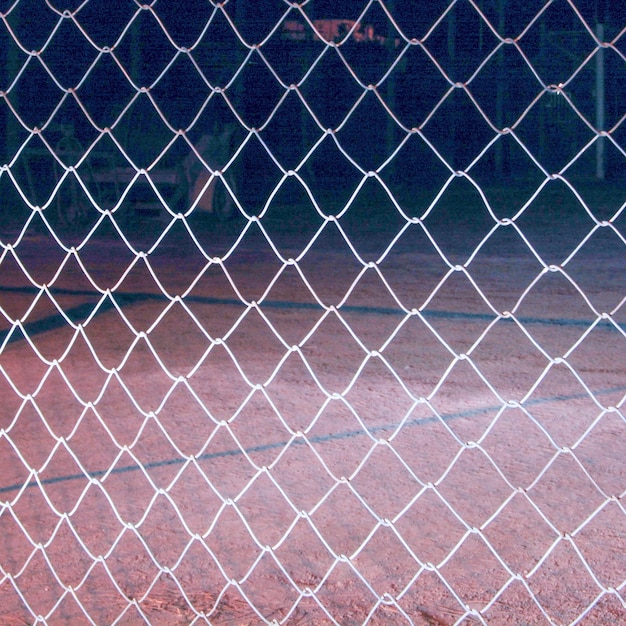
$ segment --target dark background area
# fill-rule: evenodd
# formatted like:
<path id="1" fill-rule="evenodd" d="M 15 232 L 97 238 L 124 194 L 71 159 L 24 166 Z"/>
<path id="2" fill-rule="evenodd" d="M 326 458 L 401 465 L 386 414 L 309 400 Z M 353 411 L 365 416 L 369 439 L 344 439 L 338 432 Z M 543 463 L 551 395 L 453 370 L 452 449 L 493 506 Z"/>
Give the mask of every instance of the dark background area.
<path id="1" fill-rule="evenodd" d="M 528 152 L 550 173 L 558 172 L 574 159 L 567 176 L 590 184 L 596 173 L 595 135 L 598 70 L 591 31 L 603 23 L 605 40 L 615 42 L 603 51 L 605 101 L 603 129 L 609 131 L 616 145 L 623 147 L 626 73 L 624 38 L 617 38 L 625 25 L 621 0 L 577 0 L 574 7 L 565 0 L 546 5 L 543 0 L 479 0 L 482 16 L 466 1 L 458 1 L 447 13 L 448 1 L 391 0 L 369 4 L 362 0 L 311 0 L 298 10 L 279 0 L 229 0 L 221 9 L 204 0 L 155 0 L 148 11 L 129 0 L 52 1 L 49 5 L 23 0 L 14 7 L 12 2 L 0 2 L 6 21 L 0 25 L 0 131 L 5 139 L 0 146 L 0 162 L 8 164 L 23 190 L 30 186 L 24 175 L 26 152 L 15 158 L 24 143 L 46 154 L 40 137 L 30 137 L 34 128 L 44 128 L 42 136 L 53 147 L 59 139 L 59 125 L 71 125 L 81 144 L 110 152 L 118 164 L 146 167 L 162 156 L 164 164 L 180 161 L 190 149 L 175 133 L 183 129 L 191 143 L 229 124 L 235 129 L 232 145 L 241 196 L 253 212 L 265 202 L 285 171 L 296 168 L 314 191 L 343 201 L 369 170 L 377 170 L 390 187 L 410 198 L 410 190 L 440 187 L 453 170 L 466 170 L 480 156 L 470 172 L 483 186 L 511 181 L 533 188 L 544 176 Z M 370 27 L 377 39 L 357 42 L 353 36 L 332 49 L 314 37 L 311 22 L 334 19 L 353 20 Z M 624 155 L 611 142 L 605 141 L 605 177 L 616 184 L 624 181 Z M 44 180 L 54 169 L 52 155 L 41 160 L 36 176 L 40 198 L 48 198 L 56 180 Z M 5 174 L 0 179 L 2 197 L 16 197 Z M 291 37 L 287 22 L 301 23 L 301 39 Z M 497 129 L 513 128 L 486 150 Z M 499 48 L 496 33 L 515 41 Z M 319 145 L 325 129 L 333 129 Z"/>

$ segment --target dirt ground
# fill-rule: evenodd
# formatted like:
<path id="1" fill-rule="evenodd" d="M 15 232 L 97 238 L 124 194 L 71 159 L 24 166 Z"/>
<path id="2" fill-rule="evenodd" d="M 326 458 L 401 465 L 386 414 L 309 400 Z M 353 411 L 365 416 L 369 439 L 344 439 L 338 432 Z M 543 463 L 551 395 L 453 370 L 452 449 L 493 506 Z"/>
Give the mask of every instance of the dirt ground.
<path id="1" fill-rule="evenodd" d="M 615 624 L 626 620 L 626 462 L 625 457 L 626 339 L 623 216 L 610 227 L 595 225 L 583 210 L 570 219 L 531 208 L 517 229 L 470 211 L 454 198 L 421 224 L 360 214 L 325 223 L 316 212 L 291 206 L 265 219 L 221 225 L 206 217 L 184 223 L 150 220 L 117 233 L 105 224 L 86 240 L 84 231 L 61 234 L 61 246 L 39 225 L 6 233 L 0 252 L 0 614 L 3 623 L 228 624 Z"/>

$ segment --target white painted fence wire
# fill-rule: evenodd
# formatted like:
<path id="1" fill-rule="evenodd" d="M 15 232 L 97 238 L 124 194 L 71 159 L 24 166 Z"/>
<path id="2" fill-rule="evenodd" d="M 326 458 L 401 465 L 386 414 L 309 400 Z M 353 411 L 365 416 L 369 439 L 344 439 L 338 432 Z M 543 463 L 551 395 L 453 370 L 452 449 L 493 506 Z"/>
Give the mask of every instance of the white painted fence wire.
<path id="1" fill-rule="evenodd" d="M 166 623 L 605 624 L 626 622 L 626 413 L 626 367 L 625 18 L 619 2 L 580 0 L 359 0 L 340 2 L 271 0 L 105 1 L 0 1 L 0 121 L 3 139 L 0 175 L 0 620 L 4 623 Z"/>

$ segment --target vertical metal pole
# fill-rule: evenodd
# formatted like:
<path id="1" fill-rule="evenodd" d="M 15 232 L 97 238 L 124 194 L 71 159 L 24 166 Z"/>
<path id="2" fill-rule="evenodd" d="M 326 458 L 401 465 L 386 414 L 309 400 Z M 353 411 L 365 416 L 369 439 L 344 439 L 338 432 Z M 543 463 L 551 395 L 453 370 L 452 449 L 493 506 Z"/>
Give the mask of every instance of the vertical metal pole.
<path id="1" fill-rule="evenodd" d="M 539 104 L 539 135 L 538 139 L 539 145 L 539 154 L 543 160 L 545 156 L 546 150 L 546 137 L 548 124 L 553 121 L 547 118 L 546 99 L 549 97 L 544 90 L 543 96 Z M 540 24 L 540 63 L 545 63 L 547 51 L 547 44 L 546 46 L 547 37 L 545 20 L 542 20 Z"/>
<path id="2" fill-rule="evenodd" d="M 596 129 L 600 131 L 604 130 L 605 122 L 605 78 L 604 55 L 604 50 L 601 46 L 596 53 L 596 80 L 595 89 L 596 119 Z M 596 179 L 603 180 L 606 174 L 605 169 L 605 139 L 599 136 L 596 142 Z M 596 35 L 599 41 L 603 43 L 604 37 L 604 25 L 601 23 L 596 23 Z"/>
<path id="3" fill-rule="evenodd" d="M 7 162 L 19 148 L 19 124 L 8 107 L 4 107 L 5 111 L 5 127 L 4 132 L 5 140 L 6 155 Z M 7 35 L 9 39 L 8 44 L 5 50 L 6 54 L 5 61 L 5 73 L 6 79 L 5 88 L 8 88 L 10 83 L 15 77 L 19 71 L 20 59 L 20 53 L 16 43 L 10 39 L 10 35 Z M 15 87 L 11 98 L 15 107 L 20 111 L 19 102 L 19 89 Z M 14 15 L 13 27 L 19 33 L 20 10 L 15 10 Z"/>
<path id="4" fill-rule="evenodd" d="M 387 103 L 394 113 L 396 112 L 396 106 L 397 102 L 396 93 L 396 74 L 398 70 L 397 67 L 387 79 L 386 89 Z M 389 116 L 387 116 L 386 123 L 386 136 L 387 154 L 391 153 L 395 146 L 396 128 L 395 121 Z M 387 39 L 386 43 L 388 52 L 387 57 L 387 62 L 392 63 L 397 53 L 395 49 L 395 33 L 392 27 L 391 23 L 389 23 L 386 35 Z M 387 4 L 390 12 L 393 15 L 396 9 L 396 4 L 395 0 L 389 0 Z M 391 177 L 395 174 L 396 166 L 395 159 L 389 164 L 389 170 Z"/>
<path id="5" fill-rule="evenodd" d="M 246 122 L 249 118 L 246 106 L 249 99 L 247 96 L 247 87 L 249 79 L 249 73 L 244 71 L 243 80 L 236 81 L 234 89 L 229 94 L 233 99 L 236 107 Z M 235 7 L 235 16 L 238 23 L 243 24 L 247 23 L 249 4 L 248 0 L 236 0 Z M 231 55 L 229 50 L 228 58 L 231 59 L 233 64 L 235 63 L 236 55 L 234 54 Z"/>
<path id="6" fill-rule="evenodd" d="M 504 50 L 502 46 L 498 52 L 497 56 L 496 97 L 496 127 L 501 130 L 504 126 L 505 82 Z M 495 170 L 498 177 L 502 176 L 504 172 L 504 153 L 503 149 L 504 145 L 500 139 L 495 146 Z M 505 0 L 499 0 L 498 6 L 499 10 L 498 25 L 498 32 L 501 37 L 505 37 Z"/>
<path id="7" fill-rule="evenodd" d="M 143 80 L 142 75 L 142 61 L 141 38 L 140 29 L 136 18 L 131 25 L 131 66 L 130 71 L 132 80 L 136 82 L 138 87 L 148 86 L 142 84 Z"/>
<path id="8" fill-rule="evenodd" d="M 457 38 L 456 17 L 453 9 L 448 13 L 447 22 L 447 51 L 450 59 L 452 70 L 453 80 L 458 83 L 457 68 L 458 66 L 456 56 L 456 36 Z M 449 133 L 451 141 L 451 147 L 450 147 L 452 166 L 454 170 L 458 169 L 459 165 L 457 157 L 457 113 L 455 109 L 452 113 L 449 120 Z M 456 0 L 449 0 L 451 6 Z"/>
<path id="9" fill-rule="evenodd" d="M 456 17 L 453 11 L 448 14 L 448 24 L 447 39 L 448 55 L 451 59 L 455 59 L 456 37 Z M 450 0 L 449 3 L 451 6 L 454 2 L 454 0 Z"/>

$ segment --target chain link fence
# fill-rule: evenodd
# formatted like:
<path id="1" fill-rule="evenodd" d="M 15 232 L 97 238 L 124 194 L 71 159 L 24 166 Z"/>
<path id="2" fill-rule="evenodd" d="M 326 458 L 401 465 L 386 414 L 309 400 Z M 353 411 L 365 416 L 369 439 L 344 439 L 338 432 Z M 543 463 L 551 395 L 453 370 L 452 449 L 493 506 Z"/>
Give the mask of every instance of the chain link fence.
<path id="1" fill-rule="evenodd" d="M 59 1 L 0 1 L 0 473 L 0 615 L 2 623 L 305 624 L 611 624 L 626 621 L 626 415 L 626 261 L 625 124 L 626 24 L 620 2 L 581 0 L 393 0 Z"/>

